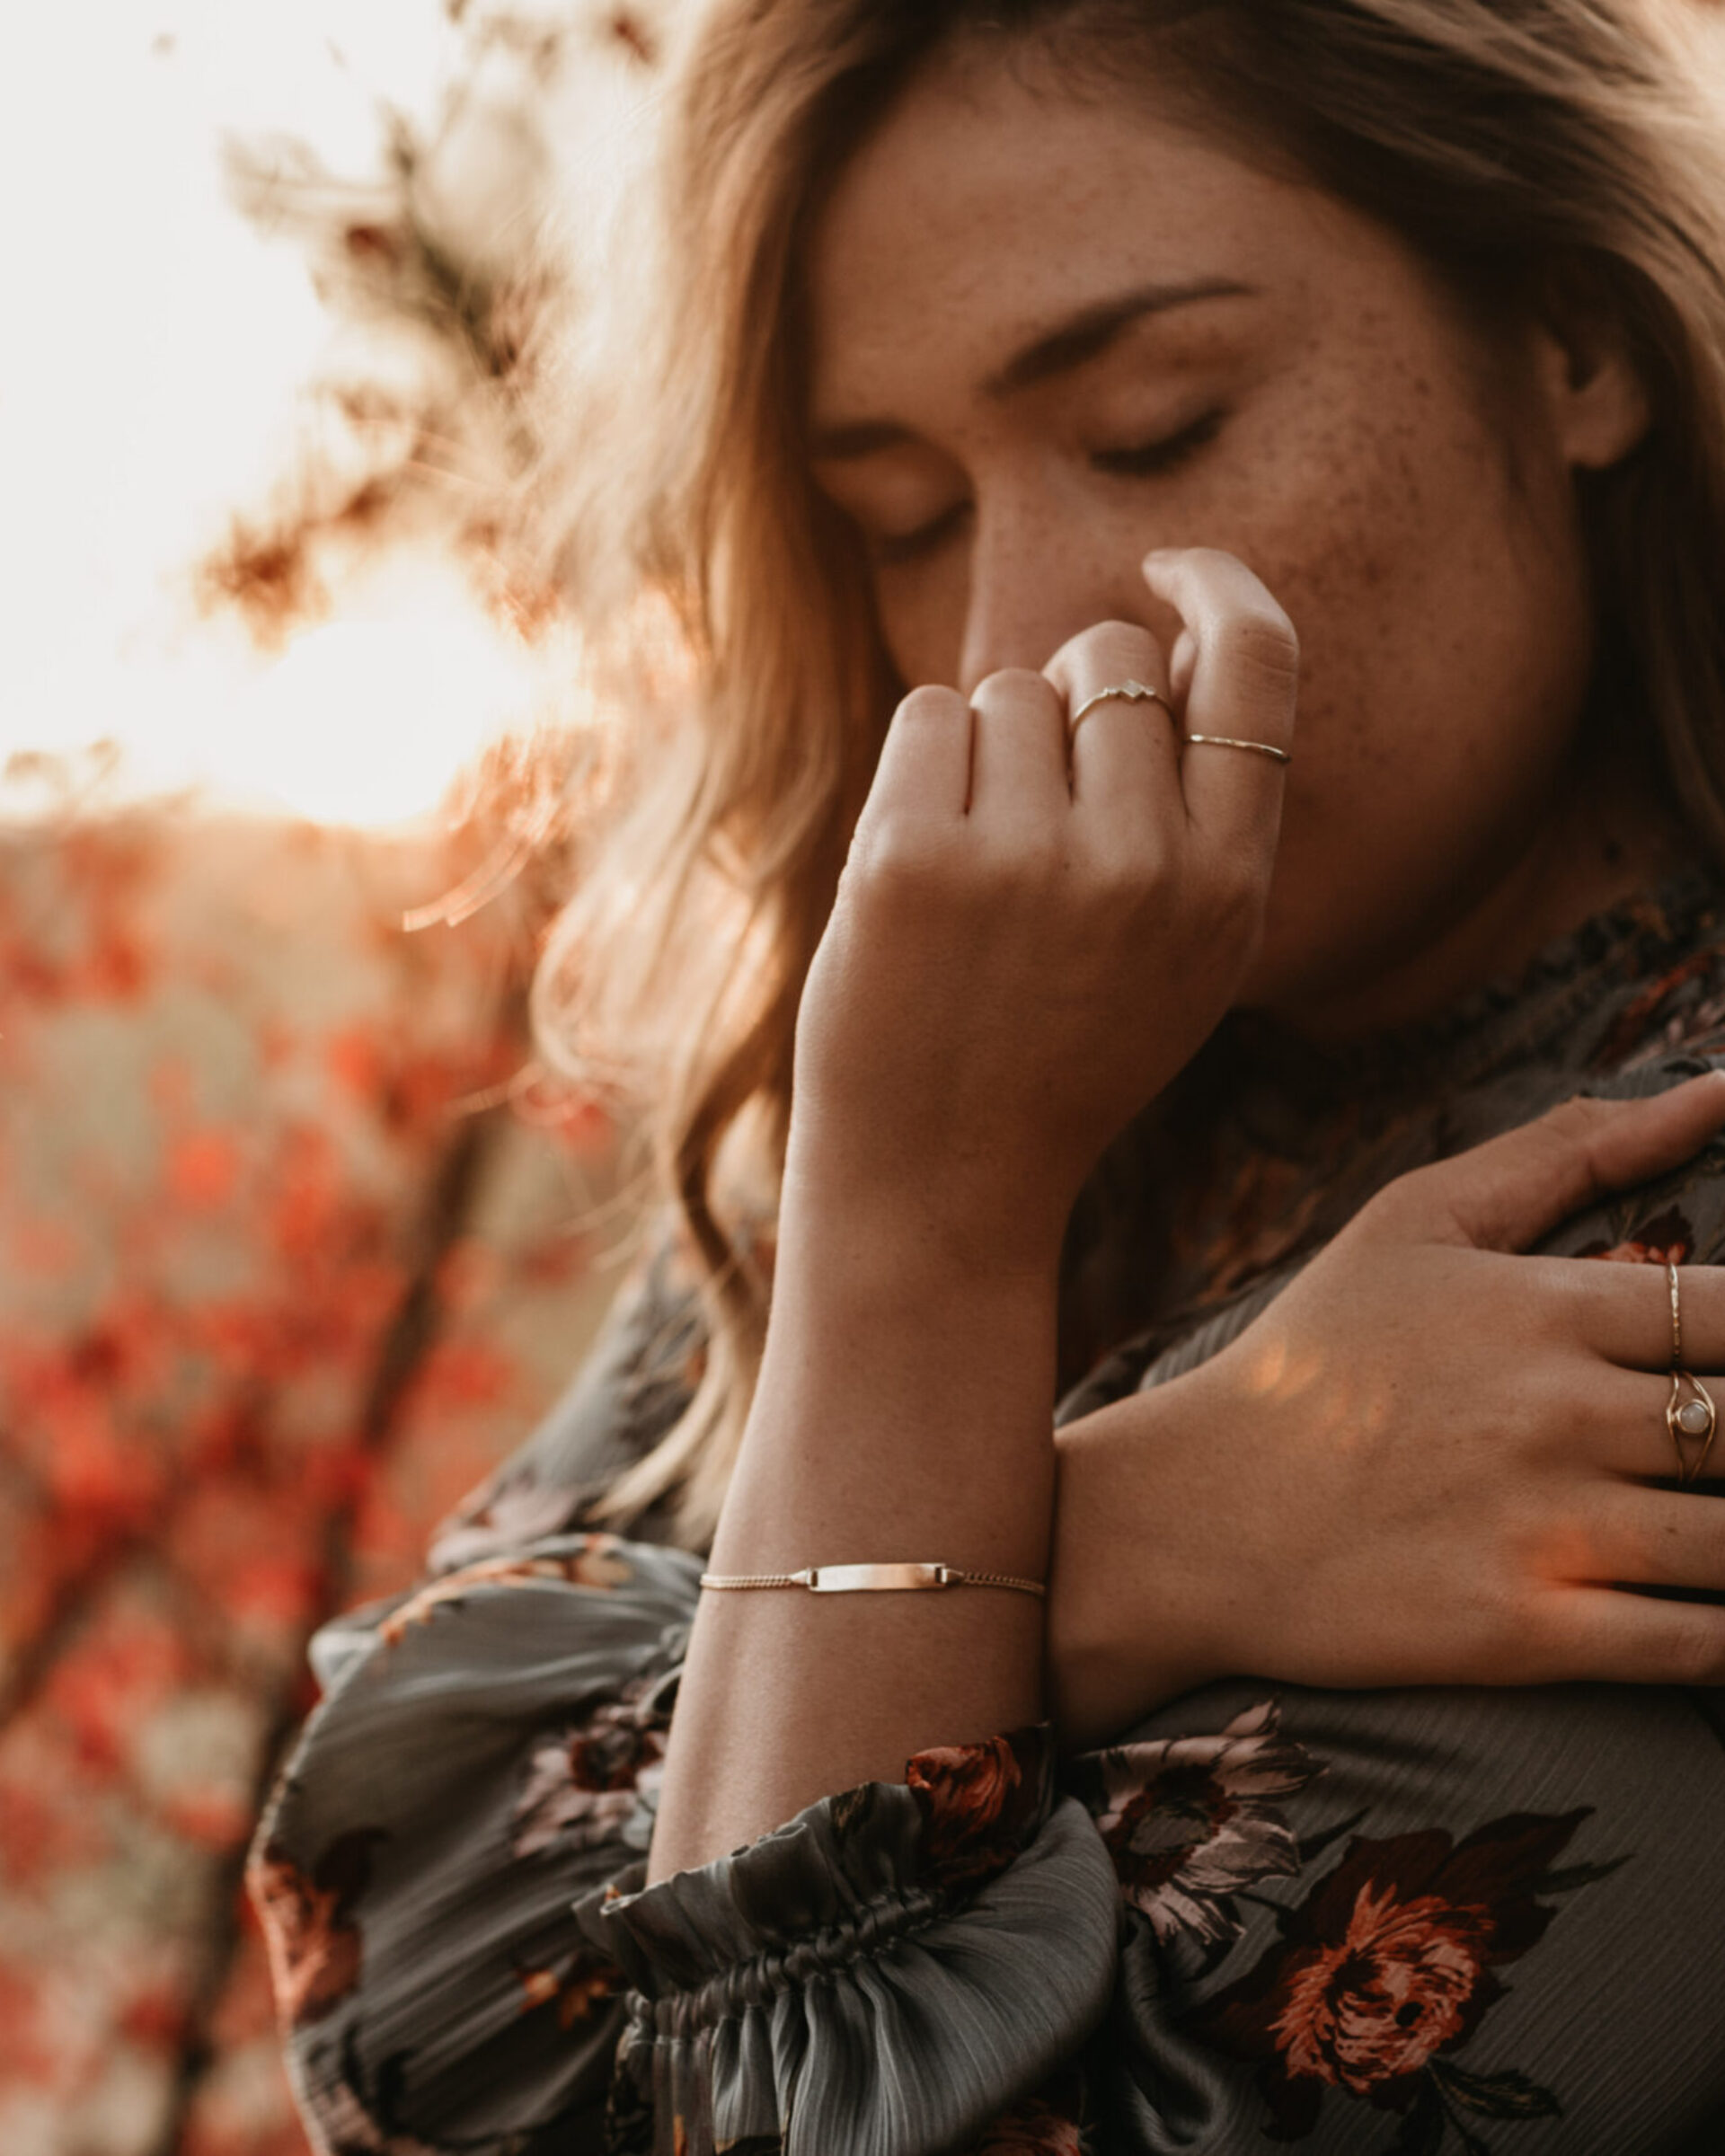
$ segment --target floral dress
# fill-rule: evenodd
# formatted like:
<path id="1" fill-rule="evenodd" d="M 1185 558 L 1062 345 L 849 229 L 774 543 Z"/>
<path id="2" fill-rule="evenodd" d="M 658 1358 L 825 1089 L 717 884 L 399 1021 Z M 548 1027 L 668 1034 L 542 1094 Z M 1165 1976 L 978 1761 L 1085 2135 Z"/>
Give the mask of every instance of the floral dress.
<path id="1" fill-rule="evenodd" d="M 1725 1719 L 1716 1692 L 1605 1686 L 1327 1692 L 1239 1676 L 1171 1701 L 1101 1748 L 1057 1760 L 1046 1725 L 915 1755 L 902 1777 L 830 1796 L 732 1855 L 644 1886 L 661 1761 L 702 1564 L 650 1515 L 629 1539 L 583 1530 L 584 1507 L 675 1419 L 702 1354 L 687 1287 L 668 1249 L 641 1267 L 570 1395 L 439 1538 L 427 1585 L 326 1627 L 313 1648 L 323 1694 L 259 1828 L 250 1880 L 268 1928 L 292 2076 L 314 2138 L 338 2156 L 578 2156 L 602 2150 L 667 2156 L 893 2156 L 1258 2151 L 1267 2141 L 1368 2156 L 1725 2152 Z M 1604 915 L 1433 1025 L 1331 1056 L 1243 1019 L 1207 1050 L 1206 1116 L 1182 1135 L 1182 1187 L 1154 1312 L 1062 1401 L 1061 1422 L 1186 1371 L 1235 1336 L 1370 1193 L 1397 1173 L 1520 1123 L 1574 1092 L 1645 1094 L 1725 1057 L 1725 892 L 1698 878 Z M 1544 1247 L 1608 1260 L 1715 1263 L 1725 1254 L 1725 1147 L 1570 1223 Z"/>

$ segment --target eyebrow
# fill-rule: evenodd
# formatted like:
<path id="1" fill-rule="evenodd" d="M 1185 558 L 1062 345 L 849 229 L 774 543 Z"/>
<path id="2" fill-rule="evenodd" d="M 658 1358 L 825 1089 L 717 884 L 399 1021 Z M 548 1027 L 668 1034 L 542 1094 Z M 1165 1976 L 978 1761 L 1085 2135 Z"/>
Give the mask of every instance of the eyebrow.
<path id="1" fill-rule="evenodd" d="M 1184 283 L 1146 286 L 1090 305 L 1034 338 L 984 381 L 984 394 L 997 400 L 1079 367 L 1100 356 L 1128 326 L 1142 319 L 1208 300 L 1254 296 L 1257 288 L 1231 279 L 1214 278 Z M 809 452 L 818 461 L 845 461 L 863 457 L 911 439 L 911 430 L 897 421 L 865 420 L 815 430 Z"/>

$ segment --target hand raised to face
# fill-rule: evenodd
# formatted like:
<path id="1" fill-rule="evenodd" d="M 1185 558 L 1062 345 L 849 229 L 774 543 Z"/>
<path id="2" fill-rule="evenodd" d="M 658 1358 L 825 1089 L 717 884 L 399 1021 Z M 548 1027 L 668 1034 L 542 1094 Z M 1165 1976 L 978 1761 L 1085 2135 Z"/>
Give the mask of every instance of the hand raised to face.
<path id="1" fill-rule="evenodd" d="M 1279 826 L 1285 763 L 1236 743 L 1287 752 L 1293 741 L 1298 648 L 1293 626 L 1261 583 L 1232 556 L 1198 549 L 1150 557 L 1145 580 L 1182 624 L 1172 661 L 1145 628 L 1107 622 L 1070 641 L 1041 672 L 1007 670 L 983 680 L 969 701 L 951 688 L 914 689 L 895 714 L 800 1010 L 789 1177 L 896 1208 L 966 1258 L 1017 1267 L 1052 1263 L 1076 1190 L 1109 1139 L 1181 1069 L 1225 1012 L 1259 943 Z M 1133 682 L 1157 692 L 1153 699 L 1103 698 L 1073 731 L 1072 714 L 1110 688 Z"/>

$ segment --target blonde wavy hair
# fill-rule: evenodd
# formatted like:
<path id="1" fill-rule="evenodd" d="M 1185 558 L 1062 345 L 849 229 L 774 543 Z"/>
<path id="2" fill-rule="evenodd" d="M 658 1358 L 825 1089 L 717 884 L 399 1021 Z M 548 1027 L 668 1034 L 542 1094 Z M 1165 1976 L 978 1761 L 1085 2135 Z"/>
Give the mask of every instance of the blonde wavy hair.
<path id="1" fill-rule="evenodd" d="M 797 1003 L 897 694 L 852 535 L 811 484 L 802 445 L 807 339 L 801 255 L 836 175 L 919 68 L 958 40 L 1010 51 L 1032 40 L 1062 66 L 1118 95 L 1176 84 L 1251 156 L 1275 155 L 1391 228 L 1484 307 L 1540 303 L 1560 289 L 1613 320 L 1644 374 L 1656 423 L 1633 456 L 1586 487 L 1603 676 L 1655 728 L 1670 787 L 1707 850 L 1725 856 L 1725 155 L 1693 9 L 1649 0 L 721 0 L 705 13 L 675 90 L 662 189 L 652 349 L 633 368 L 639 404 L 615 411 L 606 431 L 627 454 L 602 458 L 583 552 L 612 570 L 588 587 L 596 619 L 667 622 L 682 672 L 639 741 L 629 804 L 549 941 L 535 983 L 535 1031 L 551 1060 L 582 1076 L 649 1073 L 653 1171 L 698 1253 L 710 1344 L 703 1374 L 682 1418 L 602 1499 L 595 1516 L 625 1523 L 660 1500 L 691 1544 L 710 1541 L 740 1436 L 764 1340 L 767 1283 L 763 1254 L 784 1152 Z"/>

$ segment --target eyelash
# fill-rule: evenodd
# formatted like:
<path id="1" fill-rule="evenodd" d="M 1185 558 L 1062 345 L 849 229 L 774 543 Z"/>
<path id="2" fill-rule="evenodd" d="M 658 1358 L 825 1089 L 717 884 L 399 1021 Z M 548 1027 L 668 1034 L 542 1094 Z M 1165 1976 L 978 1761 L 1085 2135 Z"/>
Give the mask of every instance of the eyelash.
<path id="1" fill-rule="evenodd" d="M 934 551 L 969 510 L 969 503 L 960 503 L 931 522 L 907 534 L 892 536 L 872 536 L 866 542 L 869 557 L 877 567 L 889 567 L 909 562 Z"/>
<path id="2" fill-rule="evenodd" d="M 1091 461 L 1095 468 L 1113 475 L 1127 477 L 1152 476 L 1171 471 L 1215 439 L 1228 414 L 1219 407 L 1203 414 L 1172 436 L 1135 448 L 1095 453 Z"/>
<path id="3" fill-rule="evenodd" d="M 1090 459 L 1092 467 L 1111 476 L 1132 479 L 1156 476 L 1172 472 L 1214 440 L 1229 415 L 1220 408 L 1205 413 L 1174 434 L 1133 448 L 1094 453 Z M 912 532 L 894 537 L 878 537 L 869 541 L 869 552 L 877 566 L 894 566 L 916 560 L 940 545 L 969 509 L 969 503 L 960 503 L 939 517 Z"/>

